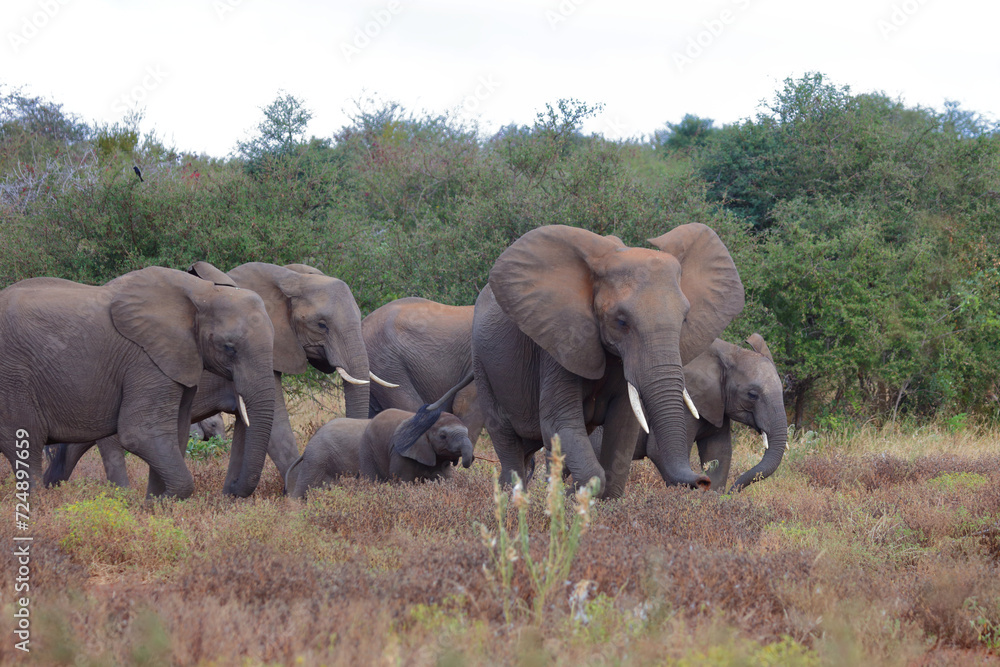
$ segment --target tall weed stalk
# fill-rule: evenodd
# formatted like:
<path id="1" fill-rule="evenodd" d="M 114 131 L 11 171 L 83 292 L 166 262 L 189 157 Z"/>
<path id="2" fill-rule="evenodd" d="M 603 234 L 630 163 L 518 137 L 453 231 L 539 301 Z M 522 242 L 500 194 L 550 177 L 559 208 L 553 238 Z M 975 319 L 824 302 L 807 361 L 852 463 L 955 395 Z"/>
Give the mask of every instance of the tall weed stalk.
<path id="1" fill-rule="evenodd" d="M 544 512 L 549 519 L 549 537 L 548 548 L 543 558 L 536 560 L 531 554 L 528 516 L 529 498 L 519 477 L 515 473 L 510 494 L 501 489 L 498 473 L 494 472 L 494 497 L 497 526 L 495 534 L 484 525 L 480 524 L 482 538 L 490 553 L 492 571 L 484 565 L 488 575 L 499 587 L 503 603 L 505 622 L 510 623 L 513 618 L 512 605 L 516 592 L 513 586 L 514 567 L 518 560 L 523 561 L 531 587 L 533 617 L 539 623 L 544 617 L 547 599 L 566 581 L 579 547 L 581 537 L 586 533 L 590 522 L 590 511 L 600 482 L 594 477 L 574 494 L 575 513 L 568 525 L 565 515 L 565 497 L 563 479 L 564 458 L 559 437 L 554 436 L 552 442 Z M 513 534 L 507 530 L 506 517 L 510 504 L 517 510 L 517 533 Z"/>

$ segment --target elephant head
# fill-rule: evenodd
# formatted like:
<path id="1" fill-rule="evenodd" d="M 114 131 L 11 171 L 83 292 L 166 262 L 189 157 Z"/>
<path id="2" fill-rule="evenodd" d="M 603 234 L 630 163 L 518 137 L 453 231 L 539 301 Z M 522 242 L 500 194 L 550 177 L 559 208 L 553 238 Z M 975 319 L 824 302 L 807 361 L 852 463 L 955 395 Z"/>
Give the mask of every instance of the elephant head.
<path id="1" fill-rule="evenodd" d="M 702 355 L 685 368 L 685 376 L 701 417 L 716 427 L 721 427 L 726 417 L 749 426 L 762 434 L 765 450 L 762 460 L 738 478 L 731 490 L 737 491 L 774 473 L 781 461 L 787 444 L 787 420 L 783 399 L 782 383 L 771 354 L 763 338 L 755 333 L 747 339 L 752 349 L 750 350 L 718 340 L 713 344 L 711 350 Z"/>
<path id="2" fill-rule="evenodd" d="M 497 259 L 488 281 L 499 307 L 521 330 L 570 373 L 588 380 L 602 381 L 608 369 L 610 356 L 619 358 L 636 419 L 653 432 L 660 446 L 654 461 L 666 483 L 710 487 L 710 479 L 691 470 L 686 436 L 683 365 L 701 354 L 744 306 L 744 290 L 732 258 L 715 232 L 703 224 L 686 224 L 650 241 L 658 250 L 627 247 L 617 237 L 603 237 L 582 229 L 558 225 L 537 228 L 520 237 Z M 612 456 L 631 460 L 634 439 Z"/>
<path id="3" fill-rule="evenodd" d="M 368 357 L 361 333 L 361 314 L 350 288 L 341 280 L 325 275 L 304 265 L 291 265 L 302 270 L 295 270 L 271 264 L 252 262 L 234 268 L 225 275 L 239 286 L 256 292 L 263 300 L 274 327 L 274 370 L 283 373 L 299 374 L 305 372 L 307 363 L 325 373 L 339 372 L 345 382 L 346 412 L 348 417 L 366 418 L 368 414 L 369 392 L 369 376 Z M 217 281 L 218 277 L 209 270 L 202 261 L 191 266 L 191 271 L 204 279 Z"/>
<path id="4" fill-rule="evenodd" d="M 172 269 L 150 267 L 118 277 L 105 286 L 112 292 L 111 315 L 113 324 L 121 335 L 139 345 L 165 375 L 186 387 L 196 387 L 204 369 L 233 382 L 239 399 L 241 416 L 247 423 L 246 454 L 238 477 L 225 492 L 246 497 L 256 488 L 264 464 L 274 411 L 273 349 L 274 331 L 261 298 L 254 292 L 211 283 Z"/>
<path id="5" fill-rule="evenodd" d="M 396 436 L 406 431 L 407 423 L 403 422 L 396 430 L 391 441 L 391 450 L 424 466 L 433 467 L 450 460 L 456 466 L 460 460 L 464 468 L 470 467 L 474 461 L 473 444 L 470 439 L 467 427 L 453 414 L 444 412 L 426 432 L 408 447 Z"/>

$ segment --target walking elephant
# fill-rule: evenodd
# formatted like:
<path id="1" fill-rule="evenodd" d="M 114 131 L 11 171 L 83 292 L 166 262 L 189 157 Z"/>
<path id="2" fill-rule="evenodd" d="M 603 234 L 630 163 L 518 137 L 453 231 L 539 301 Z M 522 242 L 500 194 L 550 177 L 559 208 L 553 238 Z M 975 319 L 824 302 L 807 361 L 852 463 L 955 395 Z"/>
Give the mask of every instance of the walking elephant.
<path id="1" fill-rule="evenodd" d="M 98 288 L 53 278 L 37 278 L 19 282 L 0 292 L 0 423 L 5 433 L 19 433 L 18 442 L 5 438 L 0 446 L 20 479 L 25 468 L 32 483 L 41 477 L 43 445 L 56 442 L 87 442 L 117 434 L 120 445 L 150 464 L 147 494 L 186 497 L 193 493 L 193 479 L 183 459 L 196 389 L 205 370 L 233 384 L 240 413 L 249 425 L 245 430 L 245 455 L 225 491 L 247 497 L 256 489 L 264 463 L 275 405 L 273 366 L 274 331 L 261 298 L 251 291 L 216 285 L 173 269 L 150 267 L 121 276 Z"/>
<path id="2" fill-rule="evenodd" d="M 369 418 L 390 408 L 413 411 L 441 396 L 472 371 L 471 339 L 474 307 L 445 305 L 417 297 L 397 299 L 380 307 L 362 320 L 362 331 L 372 372 L 399 385 L 398 388 L 371 386 Z M 483 426 L 483 413 L 478 401 L 475 384 L 470 384 L 456 394 L 452 403 L 443 405 L 442 409 L 455 415 L 465 424 L 473 442 L 477 441 Z"/>
<path id="3" fill-rule="evenodd" d="M 368 414 L 369 371 L 367 354 L 361 334 L 360 311 L 348 286 L 342 281 L 322 274 L 304 265 L 294 265 L 298 270 L 257 262 L 241 265 L 226 273 L 205 262 L 196 262 L 188 271 L 195 276 L 217 284 L 232 284 L 261 296 L 274 330 L 273 379 L 276 395 L 272 432 L 267 451 L 282 477 L 298 455 L 298 448 L 289 420 L 281 386 L 281 374 L 305 372 L 308 364 L 325 373 L 338 372 L 345 381 L 346 412 L 348 416 L 363 418 Z M 194 419 L 199 420 L 221 412 L 236 413 L 237 405 L 232 384 L 206 373 L 201 379 L 192 412 Z M 68 479 L 80 457 L 93 443 L 61 448 L 45 476 L 46 485 Z M 128 485 L 123 458 L 113 441 L 98 444 L 109 479 L 120 485 Z M 226 483 L 227 488 L 242 464 L 245 425 L 237 419 L 234 431 Z"/>
<path id="4" fill-rule="evenodd" d="M 501 464 L 501 481 L 509 484 L 513 472 L 524 478 L 528 457 L 559 434 L 567 468 L 579 485 L 597 476 L 604 498 L 622 495 L 640 427 L 655 434 L 659 446 L 650 455 L 666 483 L 711 488 L 711 479 L 690 469 L 683 365 L 703 353 L 744 305 L 744 290 L 732 258 L 715 232 L 703 224 L 684 224 L 650 241 L 658 250 L 627 247 L 618 239 L 567 226 L 545 226 L 527 232 L 499 256 L 475 305 L 472 344 L 475 379 L 488 430 Z M 605 439 L 598 459 L 587 436 L 598 424 L 605 427 Z"/>
<path id="5" fill-rule="evenodd" d="M 320 487 L 343 475 L 359 475 L 374 481 L 412 481 L 450 478 L 452 467 L 461 462 L 464 467 L 469 468 L 474 460 L 473 446 L 467 428 L 456 416 L 443 411 L 428 429 L 407 448 L 403 444 L 412 440 L 403 436 L 415 418 L 415 412 L 388 409 L 367 420 L 342 418 L 333 420 L 320 428 L 310 440 L 301 456 L 289 469 L 285 482 L 289 496 L 303 498 L 309 489 Z"/>
<path id="6" fill-rule="evenodd" d="M 713 461 L 718 461 L 717 467 L 707 473 L 714 488 L 724 489 L 728 479 L 732 455 L 731 421 L 744 423 L 762 434 L 765 450 L 762 460 L 739 477 L 729 491 L 735 492 L 774 473 L 781 461 L 787 444 L 787 419 L 784 406 L 782 383 L 766 343 L 758 333 L 747 338 L 751 350 L 717 339 L 709 349 L 684 367 L 685 384 L 700 416 L 688 415 L 686 429 L 689 441 L 697 444 L 702 467 Z M 633 460 L 644 458 L 657 447 L 654 436 L 640 432 Z M 601 448 L 602 429 L 596 429 L 590 436 L 596 452 Z"/>

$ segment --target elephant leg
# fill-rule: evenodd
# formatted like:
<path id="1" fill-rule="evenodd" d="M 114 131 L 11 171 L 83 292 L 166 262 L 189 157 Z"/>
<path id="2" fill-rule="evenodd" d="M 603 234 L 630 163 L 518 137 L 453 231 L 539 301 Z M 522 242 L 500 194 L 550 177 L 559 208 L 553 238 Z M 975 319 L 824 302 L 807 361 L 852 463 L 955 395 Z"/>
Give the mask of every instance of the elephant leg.
<path id="1" fill-rule="evenodd" d="M 562 367 L 548 353 L 543 353 L 541 362 L 539 396 L 539 423 L 543 440 L 549 447 L 554 436 L 559 436 L 566 467 L 573 476 L 575 484 L 582 485 L 594 477 L 598 478 L 602 495 L 606 488 L 606 475 L 595 454 L 586 429 L 583 410 L 583 393 L 579 378 Z"/>
<path id="2" fill-rule="evenodd" d="M 542 441 L 529 441 L 532 443 L 524 445 L 530 449 L 524 456 L 524 485 L 527 486 L 533 478 L 536 467 L 536 452 L 544 447 Z"/>
<path id="3" fill-rule="evenodd" d="M 268 454 L 283 478 L 292 464 L 299 456 L 297 443 L 290 422 L 281 385 L 281 377 L 279 373 L 275 373 L 276 379 L 275 386 L 276 390 L 274 418 L 268 446 Z"/>
<path id="4" fill-rule="evenodd" d="M 147 497 L 167 495 L 182 498 L 190 497 L 194 490 L 193 478 L 184 461 L 183 453 L 188 437 L 191 415 L 191 407 L 196 389 L 173 384 L 154 391 L 140 383 L 126 382 L 119 417 L 119 436 L 122 447 L 146 461 L 150 468 Z"/>
<path id="5" fill-rule="evenodd" d="M 484 426 L 485 420 L 484 412 L 478 398 L 476 385 L 473 383 L 460 391 L 454 398 L 452 413 L 461 420 L 468 430 L 470 439 L 475 445 L 478 440 Z"/>
<path id="6" fill-rule="evenodd" d="M 732 453 L 731 434 L 728 422 L 722 429 L 710 435 L 697 440 L 700 461 L 703 466 L 714 460 L 718 460 L 718 466 L 712 471 L 707 473 L 711 480 L 713 489 L 718 489 L 723 493 L 729 475 Z"/>
<path id="7" fill-rule="evenodd" d="M 603 498 L 617 498 L 623 495 L 636 447 L 640 427 L 633 414 L 627 397 L 620 394 L 610 401 L 604 424 L 599 461 L 606 474 L 606 485 Z"/>
<path id="8" fill-rule="evenodd" d="M 107 479 L 120 487 L 129 487 L 129 480 L 124 456 L 125 452 L 122 448 L 117 435 L 98 440 L 97 445 L 100 452 Z"/>
<path id="9" fill-rule="evenodd" d="M 513 476 L 516 472 L 519 479 L 526 485 L 528 481 L 526 466 L 529 456 L 525 451 L 525 446 L 522 440 L 516 433 L 509 422 L 499 420 L 495 423 L 488 424 L 487 428 L 495 451 L 501 466 L 500 483 L 505 486 L 513 485 Z M 530 459 L 533 463 L 533 455 Z"/>
<path id="10" fill-rule="evenodd" d="M 85 443 L 62 443 L 49 446 L 48 450 L 49 456 L 49 465 L 45 472 L 43 480 L 45 486 L 53 486 L 69 479 L 75 467 L 83 456 L 96 443 L 92 442 Z"/>

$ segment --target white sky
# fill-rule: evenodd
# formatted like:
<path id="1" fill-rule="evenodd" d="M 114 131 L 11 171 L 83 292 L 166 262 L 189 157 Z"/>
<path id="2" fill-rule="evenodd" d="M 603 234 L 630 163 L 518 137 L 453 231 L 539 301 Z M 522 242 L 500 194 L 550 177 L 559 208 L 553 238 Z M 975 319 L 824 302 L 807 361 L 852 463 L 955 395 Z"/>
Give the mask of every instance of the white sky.
<path id="1" fill-rule="evenodd" d="M 941 108 L 947 98 L 996 120 L 1000 106 L 1000 2 L 961 0 L 850 0 L 818 2 L 783 0 L 648 1 L 632 0 L 379 0 L 360 2 L 237 0 L 4 0 L 0 28 L 0 84 L 45 97 L 90 122 L 115 122 L 136 105 L 145 109 L 144 131 L 151 129 L 179 150 L 223 157 L 262 120 L 260 109 L 284 90 L 303 100 L 314 116 L 308 133 L 327 138 L 345 124 L 356 100 L 369 96 L 398 101 L 411 111 L 457 112 L 490 131 L 508 123 L 528 124 L 545 104 L 569 97 L 605 105 L 604 113 L 583 128 L 613 138 L 648 134 L 691 113 L 726 123 L 753 116 L 762 100 L 771 99 L 783 80 L 816 70 L 856 92 L 880 90 L 909 104 Z"/>

